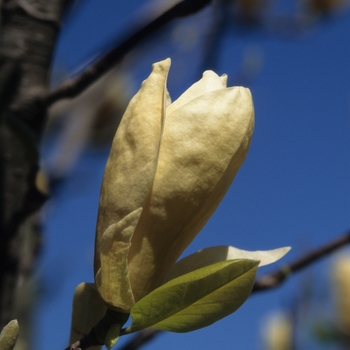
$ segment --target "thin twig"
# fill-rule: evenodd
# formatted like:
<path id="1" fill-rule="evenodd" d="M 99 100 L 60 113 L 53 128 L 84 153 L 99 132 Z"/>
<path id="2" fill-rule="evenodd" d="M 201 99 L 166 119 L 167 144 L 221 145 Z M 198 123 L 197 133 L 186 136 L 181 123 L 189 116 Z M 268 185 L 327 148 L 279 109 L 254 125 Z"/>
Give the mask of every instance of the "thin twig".
<path id="1" fill-rule="evenodd" d="M 117 63 L 140 42 L 159 30 L 175 18 L 187 16 L 196 13 L 210 3 L 213 0 L 184 0 L 171 8 L 149 23 L 131 35 L 119 45 L 111 50 L 81 74 L 64 83 L 55 89 L 42 96 L 38 97 L 42 105 L 47 107 L 51 105 L 55 102 L 61 99 L 75 97 L 103 75 Z"/>
<path id="2" fill-rule="evenodd" d="M 206 70 L 210 69 L 215 71 L 216 70 L 220 55 L 220 47 L 224 37 L 224 32 L 227 28 L 227 23 L 230 19 L 228 5 L 227 1 L 221 0 L 214 2 L 212 8 L 213 8 L 211 21 L 210 25 L 210 29 L 208 30 L 207 37 L 204 47 L 204 50 L 199 72 L 201 74 Z"/>
<path id="3" fill-rule="evenodd" d="M 297 272 L 307 267 L 313 263 L 326 256 L 345 245 L 350 243 L 350 230 L 347 233 L 328 243 L 324 245 L 319 248 L 307 253 L 293 262 L 285 266 L 274 272 L 267 275 L 263 276 L 256 281 L 253 288 L 252 292 L 256 292 L 271 289 L 276 287 L 280 285 L 285 281 L 288 276 Z"/>
<path id="4" fill-rule="evenodd" d="M 328 243 L 319 248 L 309 252 L 288 265 L 285 266 L 272 273 L 266 275 L 256 280 L 252 292 L 256 292 L 265 291 L 280 286 L 285 281 L 287 277 L 309 266 L 313 263 L 326 256 L 338 249 L 350 243 L 350 230 L 347 233 Z M 124 345 L 120 350 L 136 350 L 140 348 L 160 334 L 164 332 L 163 331 L 152 329 L 146 329 L 141 331 L 132 338 L 131 341 Z"/>

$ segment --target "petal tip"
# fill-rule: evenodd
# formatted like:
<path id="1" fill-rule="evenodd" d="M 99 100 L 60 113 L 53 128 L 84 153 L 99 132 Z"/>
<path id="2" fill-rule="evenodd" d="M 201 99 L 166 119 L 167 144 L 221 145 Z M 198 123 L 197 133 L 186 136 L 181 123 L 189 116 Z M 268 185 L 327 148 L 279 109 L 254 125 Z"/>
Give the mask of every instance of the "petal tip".
<path id="1" fill-rule="evenodd" d="M 157 72 L 166 70 L 167 72 L 170 68 L 171 64 L 171 59 L 169 58 L 167 58 L 163 60 L 155 63 L 152 66 L 152 72 Z"/>

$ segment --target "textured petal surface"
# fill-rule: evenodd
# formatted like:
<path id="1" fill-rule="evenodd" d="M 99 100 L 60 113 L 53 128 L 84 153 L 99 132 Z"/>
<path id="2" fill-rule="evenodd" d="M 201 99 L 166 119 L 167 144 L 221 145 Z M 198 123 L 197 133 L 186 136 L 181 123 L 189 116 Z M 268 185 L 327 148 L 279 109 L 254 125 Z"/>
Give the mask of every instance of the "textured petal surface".
<path id="1" fill-rule="evenodd" d="M 100 245 L 100 256 L 101 266 L 96 275 L 95 282 L 98 290 L 101 296 L 106 303 L 115 308 L 128 312 L 135 302 L 130 284 L 128 266 L 128 261 L 129 251 L 131 244 L 131 240 L 136 226 L 142 211 L 141 207 L 125 217 L 119 222 L 108 227 L 102 237 Z"/>
<path id="2" fill-rule="evenodd" d="M 165 85 L 170 64 L 170 58 L 153 65 L 152 74 L 143 82 L 139 91 L 130 102 L 117 131 L 106 166 L 101 190 L 95 247 L 95 274 L 100 267 L 99 252 L 99 246 L 102 235 L 109 226 L 117 222 L 136 209 L 144 206 L 151 189 L 156 170 L 159 152 L 160 141 L 163 128 L 167 93 Z"/>
<path id="3" fill-rule="evenodd" d="M 237 87 L 215 90 L 204 94 L 182 105 L 166 116 L 157 170 L 150 200 L 145 207 L 134 235 L 133 244 L 130 250 L 130 278 L 136 301 L 138 300 L 161 283 L 166 273 L 204 225 L 220 203 L 247 154 L 253 129 L 254 113 L 251 95 L 248 89 Z M 219 86 L 223 84 L 221 78 L 217 77 Z"/>
<path id="4" fill-rule="evenodd" d="M 175 101 L 169 106 L 168 106 L 166 111 L 167 115 L 171 114 L 175 110 L 196 98 L 212 91 L 218 90 L 226 88 L 227 76 L 225 75 L 219 77 L 215 72 L 211 71 L 205 71 L 202 77 L 199 81 L 195 83 L 188 89 Z"/>
<path id="5" fill-rule="evenodd" d="M 0 334 L 0 349 L 3 350 L 13 350 L 16 344 L 19 332 L 19 328 L 18 321 L 16 320 L 12 320 L 4 327 Z"/>

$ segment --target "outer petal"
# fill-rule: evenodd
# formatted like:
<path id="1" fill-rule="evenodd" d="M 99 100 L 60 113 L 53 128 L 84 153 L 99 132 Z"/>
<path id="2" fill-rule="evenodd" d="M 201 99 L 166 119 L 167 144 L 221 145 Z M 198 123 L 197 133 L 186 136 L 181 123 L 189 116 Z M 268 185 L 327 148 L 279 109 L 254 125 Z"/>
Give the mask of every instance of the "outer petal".
<path id="1" fill-rule="evenodd" d="M 129 311 L 135 302 L 129 279 L 128 262 L 129 249 L 131 245 L 131 240 L 143 208 L 138 208 L 120 221 L 109 226 L 102 236 L 100 246 L 100 255 L 101 267 L 98 271 L 95 277 L 95 283 L 100 294 L 104 301 L 111 306 L 123 311 Z"/>
<path id="2" fill-rule="evenodd" d="M 169 106 L 168 106 L 166 111 L 167 115 L 171 114 L 175 110 L 179 108 L 183 105 L 191 101 L 196 98 L 209 92 L 226 88 L 227 77 L 228 76 L 224 75 L 220 77 L 214 72 L 209 70 L 204 72 L 202 78 L 188 89 L 175 101 Z"/>
<path id="3" fill-rule="evenodd" d="M 19 327 L 17 319 L 10 321 L 2 330 L 0 334 L 0 349 L 3 350 L 12 350 L 15 348 L 19 333 Z"/>
<path id="4" fill-rule="evenodd" d="M 77 287 L 74 293 L 73 304 L 70 339 L 69 344 L 72 344 L 88 334 L 93 327 L 102 319 L 107 309 L 106 305 L 98 293 L 94 284 L 86 283 L 80 283 Z M 96 346 L 91 348 L 91 350 L 97 350 L 101 349 L 101 346 Z"/>
<path id="5" fill-rule="evenodd" d="M 172 279 L 195 270 L 222 261 L 240 259 L 247 259 L 259 261 L 259 267 L 273 263 L 285 256 L 291 248 L 289 247 L 284 247 L 271 250 L 261 251 L 249 251 L 243 250 L 230 246 L 216 246 L 203 249 L 191 254 L 176 262 L 166 276 L 162 284 Z"/>
<path id="6" fill-rule="evenodd" d="M 208 220 L 219 204 L 245 158 L 253 131 L 254 115 L 251 95 L 248 89 L 238 87 L 213 91 L 190 101 L 166 116 L 157 171 L 152 191 L 151 199 L 144 209 L 134 235 L 133 244 L 130 250 L 129 263 L 131 284 L 136 301 L 160 284 L 168 270 Z"/>
<path id="7" fill-rule="evenodd" d="M 105 170 L 101 191 L 95 245 L 95 275 L 100 266 L 99 252 L 101 236 L 109 226 L 117 222 L 136 209 L 144 206 L 151 189 L 157 166 L 161 135 L 162 135 L 165 112 L 165 99 L 167 92 L 165 87 L 170 63 L 170 58 L 153 65 L 152 74 L 143 82 L 139 91 L 130 102 L 125 113 L 115 136 Z"/>

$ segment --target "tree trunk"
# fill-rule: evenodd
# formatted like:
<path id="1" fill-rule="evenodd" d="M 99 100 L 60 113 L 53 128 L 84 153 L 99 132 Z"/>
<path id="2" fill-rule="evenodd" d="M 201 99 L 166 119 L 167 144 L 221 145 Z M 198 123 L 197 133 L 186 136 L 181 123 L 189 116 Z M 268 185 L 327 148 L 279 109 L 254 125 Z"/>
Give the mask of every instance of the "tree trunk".
<path id="1" fill-rule="evenodd" d="M 33 97 L 45 92 L 49 89 L 50 69 L 51 61 L 63 13 L 67 5 L 68 0 L 0 0 L 1 15 L 0 22 L 0 202 L 0 330 L 7 322 L 16 317 L 16 297 L 25 265 L 22 260 L 21 248 L 23 236 L 21 232 L 28 232 L 25 226 L 34 227 L 28 218 L 41 207 L 47 197 L 38 190 L 35 183 L 38 169 L 38 145 L 46 116 L 45 107 L 34 101 Z M 32 254 L 36 254 L 34 248 Z"/>

